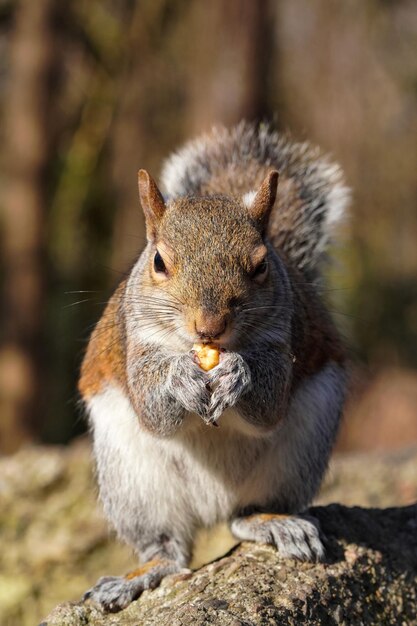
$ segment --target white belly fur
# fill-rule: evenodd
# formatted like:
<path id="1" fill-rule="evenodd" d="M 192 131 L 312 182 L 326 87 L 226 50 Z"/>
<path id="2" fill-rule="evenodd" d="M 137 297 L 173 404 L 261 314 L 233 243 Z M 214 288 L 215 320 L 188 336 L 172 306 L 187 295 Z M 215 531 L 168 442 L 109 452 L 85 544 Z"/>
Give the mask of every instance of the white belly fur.
<path id="1" fill-rule="evenodd" d="M 323 371 L 304 385 L 296 395 L 289 412 L 281 426 L 267 436 L 259 437 L 245 435 L 232 427 L 236 418 L 241 419 L 232 411 L 226 412 L 219 421 L 219 428 L 208 427 L 196 416 L 189 416 L 189 423 L 172 438 L 156 437 L 143 429 L 128 398 L 120 388 L 110 385 L 87 403 L 94 432 L 94 444 L 101 486 L 108 480 L 111 489 L 117 490 L 117 506 L 139 506 L 146 511 L 149 524 L 167 525 L 189 534 L 198 524 L 207 526 L 229 518 L 236 509 L 253 503 L 266 504 L 283 489 L 288 489 L 288 483 L 298 489 L 299 464 L 306 455 L 315 455 L 315 443 L 328 420 L 336 420 L 343 394 L 343 378 L 336 365 L 329 365 Z M 109 462 L 99 463 L 101 455 L 105 455 Z M 323 382 L 331 384 L 323 393 Z M 303 499 L 312 495 L 299 496 Z"/>
<path id="2" fill-rule="evenodd" d="M 105 451 L 113 459 L 108 471 L 118 471 L 120 488 L 125 492 L 125 497 L 131 499 L 137 492 L 148 511 L 157 510 L 158 519 L 172 520 L 177 515 L 182 520 L 184 516 L 198 524 L 210 525 L 228 517 L 241 502 L 246 503 L 250 490 L 250 481 L 246 479 L 252 472 L 261 452 L 265 447 L 267 441 L 240 435 L 224 424 L 216 428 L 204 424 L 201 419 L 193 415 L 189 415 L 190 424 L 174 437 L 166 439 L 152 435 L 140 427 L 138 419 L 129 400 L 119 387 L 110 386 L 90 400 L 88 406 L 94 433 L 94 445 L 96 458 Z M 228 422 L 233 419 L 233 415 L 225 415 Z"/>

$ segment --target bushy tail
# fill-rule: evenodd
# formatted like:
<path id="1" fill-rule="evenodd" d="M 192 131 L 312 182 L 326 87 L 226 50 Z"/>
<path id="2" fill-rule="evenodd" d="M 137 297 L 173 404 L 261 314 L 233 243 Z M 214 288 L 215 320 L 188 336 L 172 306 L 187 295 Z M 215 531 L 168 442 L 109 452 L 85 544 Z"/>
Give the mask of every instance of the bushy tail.
<path id="1" fill-rule="evenodd" d="M 243 122 L 231 129 L 215 128 L 209 133 L 187 143 L 165 162 L 162 173 L 162 184 L 168 196 L 172 198 L 188 195 L 202 195 L 221 193 L 244 197 L 244 202 L 250 202 L 252 195 L 269 169 L 276 168 L 280 174 L 277 198 L 271 217 L 268 234 L 273 245 L 301 270 L 310 274 L 316 274 L 323 259 L 334 229 L 343 218 L 349 201 L 349 189 L 345 186 L 342 169 L 321 153 L 319 149 L 308 144 L 294 142 L 287 135 L 278 133 L 265 124 L 257 126 Z"/>

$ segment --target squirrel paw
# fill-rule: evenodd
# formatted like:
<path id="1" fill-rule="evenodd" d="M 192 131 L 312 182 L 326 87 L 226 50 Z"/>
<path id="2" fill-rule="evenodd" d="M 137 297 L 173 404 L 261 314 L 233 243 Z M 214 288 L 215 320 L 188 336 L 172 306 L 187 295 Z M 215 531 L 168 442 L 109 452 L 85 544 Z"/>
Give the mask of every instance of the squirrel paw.
<path id="1" fill-rule="evenodd" d="M 163 578 L 170 574 L 189 571 L 177 565 L 174 561 L 163 560 L 154 560 L 144 564 L 142 567 L 124 576 L 109 576 L 100 578 L 95 585 L 84 594 L 83 601 L 87 601 L 91 602 L 96 606 L 106 612 L 117 612 L 127 607 L 132 601 L 136 600 L 145 589 L 152 589 L 158 586 Z"/>
<path id="2" fill-rule="evenodd" d="M 187 353 L 173 358 L 171 362 L 170 370 L 167 381 L 168 389 L 169 393 L 188 411 L 196 413 L 207 422 L 208 409 L 210 401 L 210 392 L 207 385 L 208 379 L 206 373 L 193 361 L 193 356 Z"/>
<path id="3" fill-rule="evenodd" d="M 226 352 L 221 354 L 221 360 L 218 366 L 211 370 L 208 374 L 210 385 L 213 389 L 209 407 L 209 411 L 210 421 L 216 421 L 221 415 L 226 408 L 234 406 L 244 392 L 248 390 L 251 382 L 251 374 L 248 366 L 240 354 L 236 353 L 228 353 Z"/>
<path id="4" fill-rule="evenodd" d="M 236 518 L 231 525 L 231 531 L 238 539 L 261 542 L 274 545 L 282 556 L 288 558 L 293 558 L 304 561 L 319 561 L 323 559 L 325 554 L 322 542 L 320 538 L 320 529 L 318 521 L 309 515 L 291 516 L 273 514 L 257 514 Z"/>

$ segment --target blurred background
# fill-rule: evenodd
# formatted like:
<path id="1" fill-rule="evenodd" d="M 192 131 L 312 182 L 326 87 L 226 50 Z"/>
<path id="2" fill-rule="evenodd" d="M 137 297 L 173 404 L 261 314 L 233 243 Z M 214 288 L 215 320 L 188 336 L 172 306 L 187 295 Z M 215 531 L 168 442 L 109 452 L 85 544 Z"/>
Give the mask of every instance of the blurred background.
<path id="1" fill-rule="evenodd" d="M 0 327 L 0 451 L 9 454 L 28 442 L 66 443 L 86 428 L 77 403 L 76 380 L 86 341 L 110 293 L 140 251 L 144 241 L 143 219 L 137 196 L 136 171 L 142 166 L 157 176 L 163 159 L 183 141 L 219 122 L 230 126 L 242 119 L 272 120 L 277 128 L 318 144 L 342 164 L 353 193 L 352 217 L 343 234 L 346 243 L 337 250 L 338 262 L 329 275 L 331 308 L 350 345 L 357 381 L 338 446 L 341 450 L 395 446 L 417 439 L 417 7 L 413 0 L 315 0 L 233 0 L 204 3 L 181 0 L 71 0 L 0 0 L 0 237 L 1 322 Z"/>
<path id="2" fill-rule="evenodd" d="M 318 501 L 373 506 L 405 505 L 417 500 L 417 446 L 404 451 L 404 446 L 417 445 L 417 3 L 413 0 L 214 0 L 205 3 L 180 0 L 0 0 L 0 541 L 0 622 L 6 626 L 30 626 L 65 599 L 78 598 L 100 575 L 121 573 L 137 564 L 129 549 L 109 539 L 108 527 L 97 503 L 88 446 L 82 439 L 63 447 L 30 444 L 67 444 L 86 430 L 76 390 L 80 362 L 90 333 L 114 287 L 144 246 L 143 218 L 137 195 L 137 169 L 146 168 L 157 178 L 163 159 L 185 140 L 219 123 L 230 125 L 242 120 L 272 120 L 276 128 L 317 144 L 341 163 L 353 193 L 351 219 L 343 228 L 325 295 L 350 348 L 355 382 L 336 449 L 345 453 L 336 455 Z M 216 552 L 207 550 L 204 536 L 195 552 L 195 565 L 225 552 L 232 538 L 224 530 L 215 538 Z"/>

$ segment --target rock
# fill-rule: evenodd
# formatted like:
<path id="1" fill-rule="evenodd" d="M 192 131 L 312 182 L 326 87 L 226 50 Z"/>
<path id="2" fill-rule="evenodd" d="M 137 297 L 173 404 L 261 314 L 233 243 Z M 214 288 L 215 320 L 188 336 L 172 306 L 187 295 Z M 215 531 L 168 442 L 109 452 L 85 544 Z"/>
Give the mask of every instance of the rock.
<path id="1" fill-rule="evenodd" d="M 214 563 L 203 567 L 186 580 L 169 577 L 157 590 L 145 592 L 140 599 L 118 614 L 104 615 L 88 604 L 60 605 L 44 622 L 49 626 L 130 626 L 142 624 L 149 626 L 205 626 L 212 624 L 223 626 L 263 626 L 269 624 L 408 624 L 415 623 L 417 612 L 417 506 L 383 509 L 348 508 L 340 505 L 312 508 L 310 512 L 318 518 L 328 541 L 326 562 L 319 564 L 300 563 L 289 559 L 283 561 L 272 547 L 245 543 L 234 549 L 231 554 Z"/>
<path id="2" fill-rule="evenodd" d="M 95 483 L 92 473 L 88 445 L 83 441 L 68 448 L 50 447 L 33 447 L 24 449 L 12 456 L 0 458 L 0 624 L 10 626 L 33 626 L 58 603 L 66 599 L 75 599 L 111 564 L 112 573 L 122 573 L 136 564 L 129 549 L 112 540 L 105 520 L 98 505 Z"/>
<path id="3" fill-rule="evenodd" d="M 77 600 L 101 575 L 119 575 L 138 565 L 130 550 L 115 540 L 109 531 L 97 500 L 97 490 L 91 469 L 89 444 L 82 440 L 67 448 L 51 447 L 27 448 L 12 456 L 0 458 L 0 624 L 10 626 L 34 626 L 57 605 L 67 600 Z M 411 448 L 394 454 L 352 454 L 335 457 L 318 501 L 322 505 L 337 501 L 345 504 L 378 507 L 407 505 L 417 500 L 417 449 Z M 209 602 L 204 609 L 207 615 L 232 613 L 236 610 L 235 625 L 242 622 L 237 606 L 247 603 L 241 592 L 239 602 L 230 603 L 228 598 L 219 594 L 208 596 L 204 589 L 217 576 L 216 567 L 222 577 L 226 568 L 231 581 L 241 580 L 239 546 L 225 566 L 223 559 L 201 570 L 197 583 L 193 583 L 193 592 Z M 304 572 L 304 567 L 280 560 L 270 548 L 263 546 L 245 546 L 242 550 L 246 560 L 256 559 L 258 569 L 275 559 L 272 569 L 274 584 L 285 591 L 287 585 L 294 584 L 294 571 Z M 211 532 L 205 531 L 200 534 L 192 567 L 198 567 L 227 553 L 236 543 L 224 525 Z M 82 624 L 94 614 L 93 609 L 73 604 L 73 612 L 62 606 L 57 610 L 73 623 Z M 148 595 L 157 603 L 160 594 L 168 594 L 165 585 L 160 589 L 145 595 L 140 605 Z M 346 566 L 356 559 L 356 551 L 349 547 L 345 549 Z M 343 615 L 336 604 L 331 623 L 343 623 Z M 181 590 L 187 581 L 178 581 L 172 588 Z M 312 582 L 302 579 L 305 592 Z M 275 623 L 273 618 L 265 618 L 262 624 Z M 144 624 L 136 617 L 133 622 L 137 626 Z M 118 621 L 125 613 L 111 617 Z M 259 613 L 268 614 L 264 607 Z M 280 596 L 284 606 L 287 600 Z"/>
<path id="4" fill-rule="evenodd" d="M 341 451 L 390 451 L 407 446 L 410 442 L 417 441 L 417 373 L 413 370 L 409 370 L 401 368 L 384 368 L 379 371 L 371 373 L 362 368 L 356 368 L 353 376 L 351 396 L 346 406 L 337 443 L 337 449 Z"/>
<path id="5" fill-rule="evenodd" d="M 417 450 L 415 446 L 410 446 L 401 450 L 388 453 L 348 453 L 335 455 L 331 461 L 329 469 L 320 493 L 315 504 L 326 504 L 337 501 L 347 505 L 358 505 L 376 507 L 387 507 L 410 504 L 417 501 Z"/>

